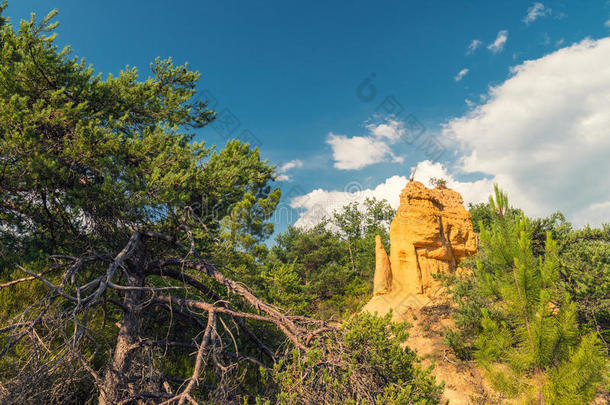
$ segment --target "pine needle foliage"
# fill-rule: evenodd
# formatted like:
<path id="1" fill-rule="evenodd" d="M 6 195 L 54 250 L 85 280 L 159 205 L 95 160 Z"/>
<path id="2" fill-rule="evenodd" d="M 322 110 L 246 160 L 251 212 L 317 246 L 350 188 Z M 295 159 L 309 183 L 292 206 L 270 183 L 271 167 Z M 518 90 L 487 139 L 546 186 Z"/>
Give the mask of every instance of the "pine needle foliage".
<path id="1" fill-rule="evenodd" d="M 493 214 L 489 225 L 480 224 L 480 251 L 475 257 L 472 276 L 458 283 L 454 290 L 461 299 L 456 319 L 457 326 L 471 332 L 474 358 L 485 370 L 495 388 L 519 403 L 569 404 L 586 403 L 592 400 L 599 385 L 603 381 L 607 366 L 606 354 L 598 337 L 592 333 L 582 335 L 579 331 L 577 307 L 563 287 L 560 278 L 561 265 L 556 242 L 547 231 L 544 255 L 535 255 L 532 248 L 532 222 L 520 212 L 517 216 L 509 206 L 507 195 L 496 186 L 494 198 L 489 201 Z M 457 341 L 456 331 L 449 334 L 449 340 Z"/>

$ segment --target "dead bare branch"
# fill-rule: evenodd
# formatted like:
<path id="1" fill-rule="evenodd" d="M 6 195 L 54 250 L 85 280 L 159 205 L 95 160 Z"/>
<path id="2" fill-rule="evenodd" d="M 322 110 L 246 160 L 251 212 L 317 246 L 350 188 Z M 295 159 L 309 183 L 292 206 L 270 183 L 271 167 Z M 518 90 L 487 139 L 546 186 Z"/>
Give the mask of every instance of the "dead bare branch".
<path id="1" fill-rule="evenodd" d="M 2 387 L 3 392 L 22 387 L 23 392 L 38 389 L 19 376 L 33 373 L 32 381 L 61 371 L 68 360 L 77 379 L 88 378 L 98 392 L 100 404 L 160 402 L 197 403 L 195 398 L 203 392 L 217 392 L 220 398 L 229 398 L 231 390 L 221 384 L 217 387 L 200 384 L 204 363 L 217 370 L 219 381 L 243 368 L 240 364 L 253 364 L 257 369 L 269 370 L 264 360 L 240 353 L 237 331 L 242 331 L 266 357 L 275 362 L 275 353 L 247 323 L 265 324 L 280 331 L 288 346 L 303 350 L 319 335 L 336 329 L 324 322 L 302 317 L 290 316 L 259 298 L 246 286 L 229 278 L 215 265 L 198 254 L 192 232 L 184 225 L 189 247 L 180 244 L 175 237 L 156 232 L 135 231 L 118 254 L 91 254 L 80 257 L 58 255 L 51 257 L 58 263 L 38 274 L 18 266 L 27 276 L 0 285 L 0 289 L 22 283 L 40 281 L 50 292 L 45 299 L 35 303 L 0 329 L 0 357 L 4 356 L 24 338 L 28 339 L 30 357 L 22 359 L 20 372 L 16 373 L 10 388 Z M 140 315 L 159 308 L 182 317 L 178 323 L 203 332 L 200 344 L 158 337 L 158 331 L 143 329 L 147 318 Z M 157 371 L 150 360 L 162 350 L 179 350 L 196 347 L 197 351 L 193 374 L 186 380 L 175 378 L 169 380 Z M 113 344 L 98 335 L 89 323 L 100 308 L 104 314 L 104 324 L 109 310 L 119 317 L 119 332 Z M 187 250 L 189 258 L 173 257 L 147 261 L 146 242 L 154 238 L 175 248 Z M 109 363 L 101 369 L 93 365 L 93 356 L 84 354 L 88 346 L 88 353 L 99 353 L 103 350 L 112 350 Z M 185 387 L 173 390 L 167 381 L 184 381 Z M 168 327 L 166 336 L 180 336 L 172 322 Z M 228 293 L 222 295 L 209 286 L 211 282 Z M 47 277 L 50 272 L 63 267 L 62 273 Z M 161 277 L 162 284 L 151 276 Z M 58 285 L 51 280 L 62 280 Z M 48 342 L 57 342 L 52 348 Z M 52 394 L 40 394 L 46 398 Z M 107 309 L 106 303 L 114 305 Z"/>

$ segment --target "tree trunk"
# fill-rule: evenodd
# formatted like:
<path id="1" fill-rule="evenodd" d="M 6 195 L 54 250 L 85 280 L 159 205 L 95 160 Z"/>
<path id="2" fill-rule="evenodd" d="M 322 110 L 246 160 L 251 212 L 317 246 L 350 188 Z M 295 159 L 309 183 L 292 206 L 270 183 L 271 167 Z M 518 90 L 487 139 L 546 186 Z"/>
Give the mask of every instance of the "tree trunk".
<path id="1" fill-rule="evenodd" d="M 125 398 L 134 394 L 130 381 L 132 361 L 134 356 L 134 350 L 139 346 L 138 341 L 140 326 L 138 311 L 138 307 L 142 300 L 143 295 L 142 291 L 133 290 L 124 292 L 123 302 L 125 311 L 119 324 L 119 331 L 111 361 L 105 372 L 102 388 L 100 386 L 99 405 L 113 405 Z M 126 261 L 127 279 L 128 285 L 140 287 L 144 285 L 145 251 L 144 241 L 140 240 L 135 247 L 135 252 L 132 258 Z"/>

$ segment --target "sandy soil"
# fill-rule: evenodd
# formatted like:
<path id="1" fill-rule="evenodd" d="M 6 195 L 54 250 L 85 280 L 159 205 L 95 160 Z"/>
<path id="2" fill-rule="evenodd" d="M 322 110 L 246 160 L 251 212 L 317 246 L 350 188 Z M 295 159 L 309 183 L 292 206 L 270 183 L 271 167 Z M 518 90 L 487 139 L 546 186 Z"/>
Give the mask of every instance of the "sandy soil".
<path id="1" fill-rule="evenodd" d="M 409 310 L 403 315 L 403 319 L 412 325 L 408 342 L 408 346 L 415 350 L 422 359 L 425 366 L 434 363 L 435 367 L 433 373 L 439 381 L 445 381 L 445 389 L 443 395 L 443 402 L 451 405 L 472 404 L 500 404 L 501 400 L 486 383 L 479 369 L 471 362 L 462 361 L 453 355 L 452 350 L 443 343 L 443 332 L 445 328 L 452 326 L 449 302 L 440 298 L 432 301 L 419 310 Z"/>

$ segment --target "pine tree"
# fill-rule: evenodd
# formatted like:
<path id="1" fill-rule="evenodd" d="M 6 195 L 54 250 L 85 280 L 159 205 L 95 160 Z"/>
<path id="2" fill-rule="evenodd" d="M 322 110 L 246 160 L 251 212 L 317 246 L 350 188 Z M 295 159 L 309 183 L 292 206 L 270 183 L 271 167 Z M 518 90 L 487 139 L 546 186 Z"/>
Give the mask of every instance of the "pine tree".
<path id="1" fill-rule="evenodd" d="M 490 203 L 494 213 L 490 226 L 481 226 L 481 249 L 474 272 L 475 287 L 479 292 L 485 305 L 480 309 L 479 333 L 474 343 L 474 357 L 486 370 L 494 386 L 502 392 L 524 403 L 541 403 L 564 404 L 586 403 L 594 397 L 597 388 L 603 377 L 606 365 L 604 352 L 597 337 L 593 334 L 579 336 L 576 306 L 562 288 L 559 279 L 559 260 L 556 243 L 548 231 L 544 255 L 537 257 L 533 254 L 531 241 L 532 227 L 530 222 L 524 215 L 506 216 L 509 209 L 507 196 L 496 186 L 494 199 L 490 197 Z"/>
<path id="2" fill-rule="evenodd" d="M 222 293 L 227 300 L 237 298 L 203 277 L 200 271 L 177 269 L 162 274 L 155 258 L 204 256 L 232 276 L 255 262 L 255 255 L 265 248 L 261 242 L 273 232 L 269 217 L 278 203 L 281 192 L 270 185 L 275 169 L 260 157 L 259 149 L 232 139 L 222 151 L 195 141 L 195 131 L 213 120 L 216 113 L 195 97 L 199 74 L 184 65 L 175 67 L 170 59 L 153 61 L 149 78 L 141 79 L 137 70 L 128 67 L 117 76 L 96 74 L 84 61 L 70 55 L 70 48 L 58 49 L 55 43 L 55 10 L 39 21 L 34 18 L 14 25 L 9 18 L 0 18 L 0 403 L 86 403 L 99 396 L 99 402 L 117 403 L 129 379 L 145 369 L 138 363 L 146 351 L 153 369 L 138 387 L 147 391 L 164 368 L 177 376 L 190 371 L 185 361 L 189 356 L 159 354 L 156 346 L 133 346 L 128 340 L 190 340 L 200 332 L 200 319 L 189 317 L 177 320 L 164 309 L 178 311 L 175 303 L 154 304 L 144 295 L 154 291 L 183 291 L 182 298 L 211 298 L 215 304 Z M 78 299 L 80 285 L 102 276 L 106 282 L 89 284 L 89 299 Z M 239 342 L 241 354 L 259 339 L 253 334 Z M 216 314 L 208 320 L 249 329 L 245 322 L 231 323 Z M 197 292 L 171 285 L 173 276 L 182 285 L 189 279 Z M 106 272 L 109 259 L 121 256 L 121 265 Z M 235 329 L 225 335 L 234 343 Z M 0 14 L 7 5 L 0 0 Z"/>

